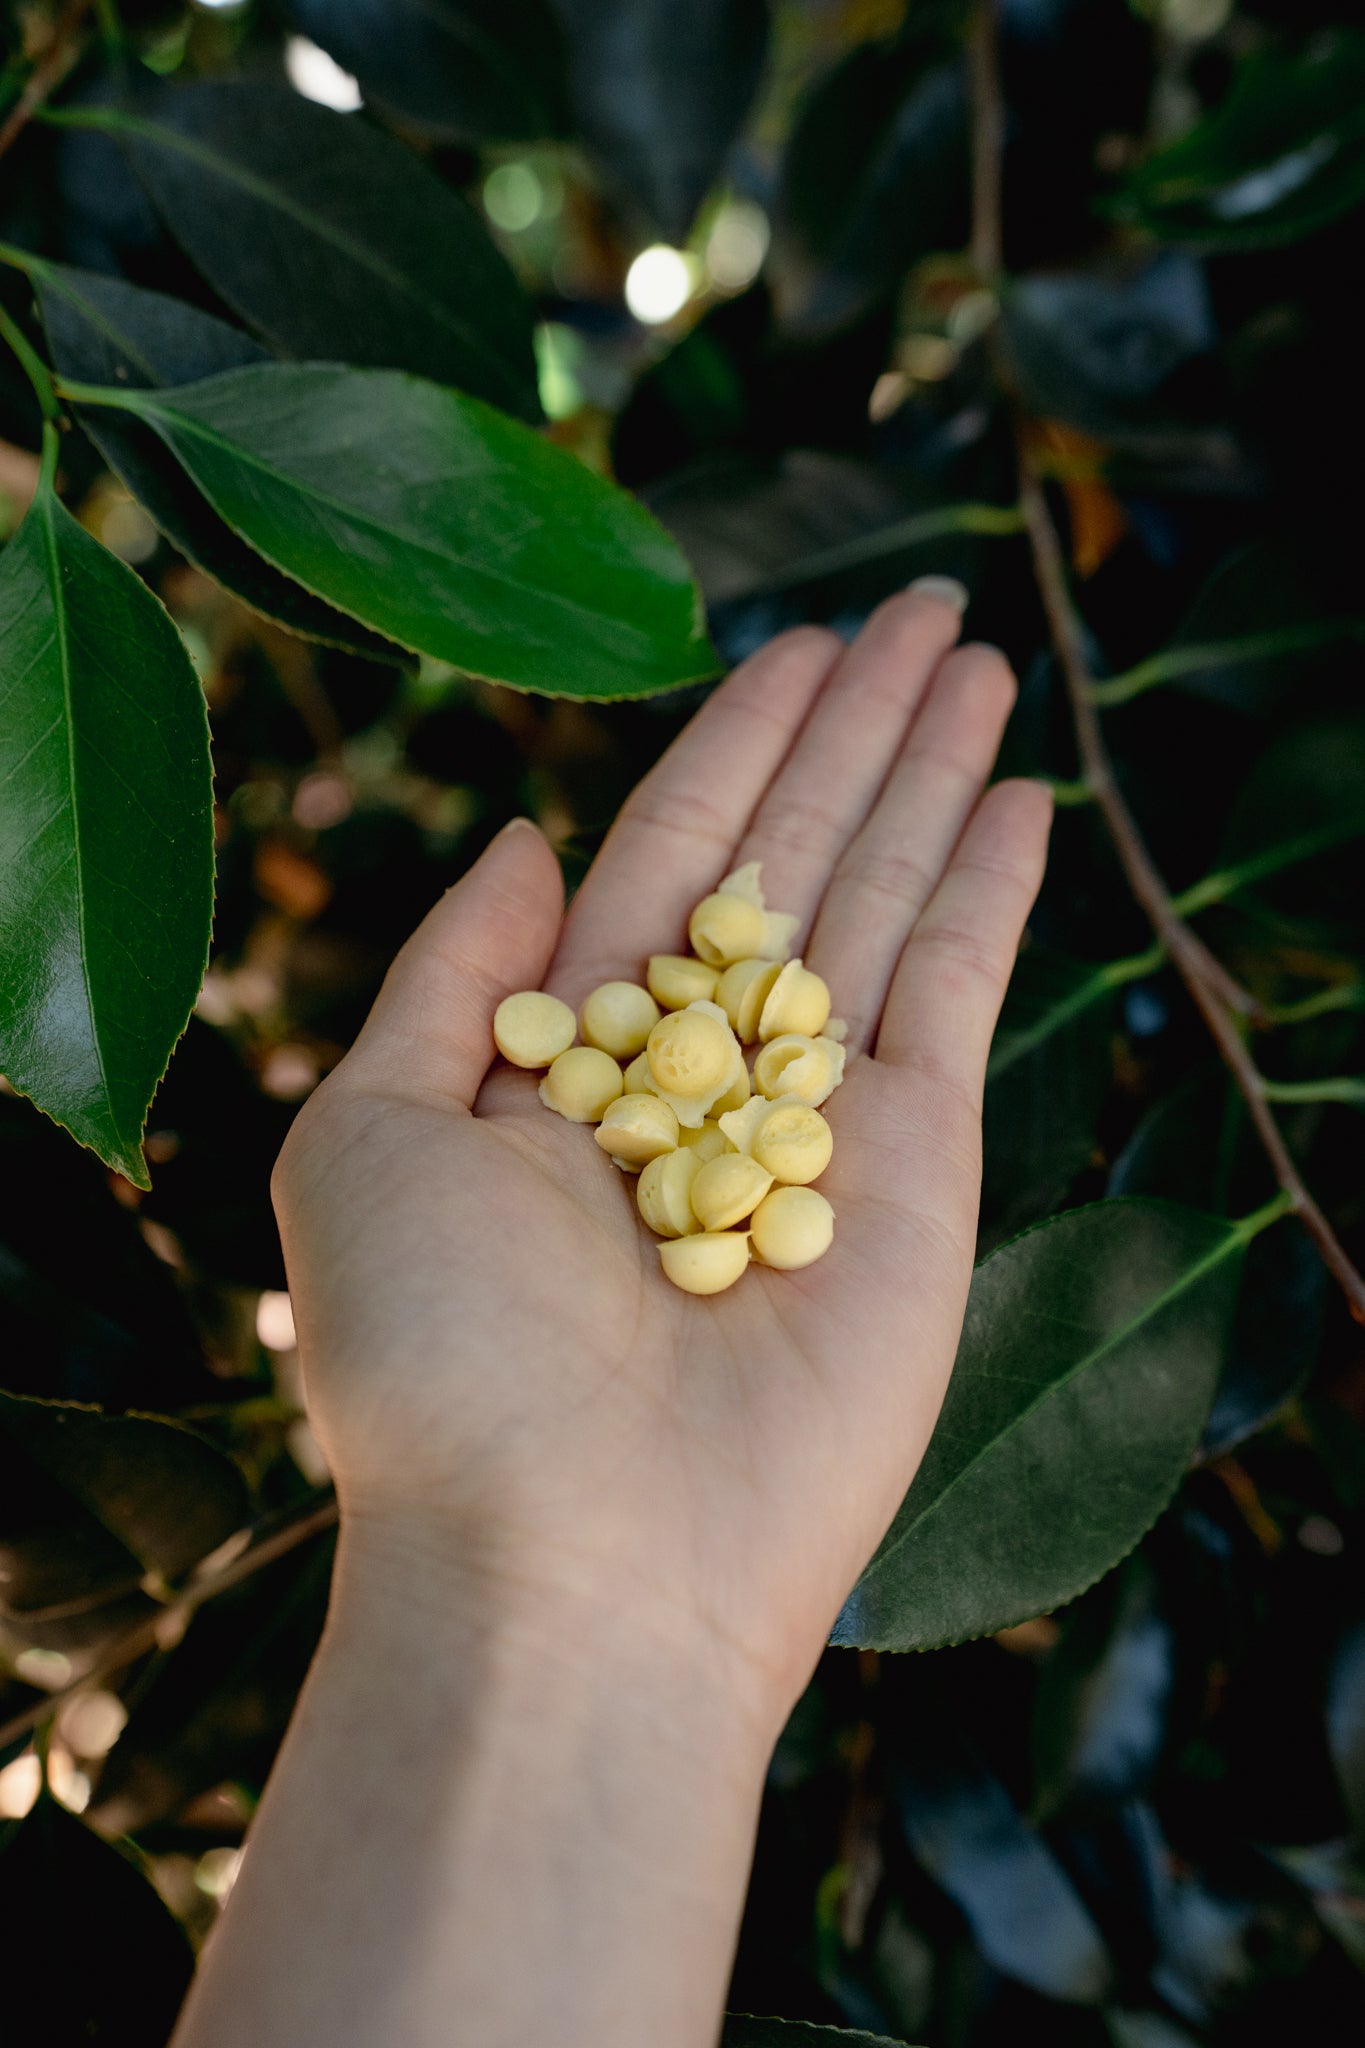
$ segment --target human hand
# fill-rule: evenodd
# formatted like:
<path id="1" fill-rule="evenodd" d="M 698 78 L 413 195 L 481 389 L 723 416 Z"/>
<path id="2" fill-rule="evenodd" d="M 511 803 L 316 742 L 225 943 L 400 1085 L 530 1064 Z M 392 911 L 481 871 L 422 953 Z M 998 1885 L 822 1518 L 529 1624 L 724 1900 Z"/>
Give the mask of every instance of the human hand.
<path id="1" fill-rule="evenodd" d="M 428 917 L 397 959 L 360 1039 L 300 1115 L 277 1170 L 276 1190 L 311 1416 L 335 1475 L 350 1538 L 403 1567 L 420 1562 L 454 1602 L 516 1602 L 571 1618 L 612 1613 L 628 1627 L 709 1657 L 774 1738 L 819 1654 L 840 1605 L 900 1503 L 935 1424 L 955 1352 L 972 1264 L 979 1192 L 980 1101 L 990 1036 L 1044 861 L 1051 803 L 1039 784 L 1007 781 L 981 796 L 1015 692 L 1007 664 L 993 649 L 953 647 L 960 619 L 952 604 L 913 589 L 883 604 L 850 647 L 814 627 L 781 635 L 718 689 L 624 808 L 565 920 L 555 856 L 532 826 L 510 827 Z M 508 991 L 544 986 L 573 1005 L 607 978 L 641 979 L 647 953 L 684 949 L 687 913 L 722 875 L 757 858 L 769 904 L 801 915 L 798 945 L 850 1025 L 846 1082 L 826 1107 L 837 1145 L 822 1186 L 837 1213 L 835 1246 L 821 1263 L 793 1274 L 752 1267 L 733 1291 L 698 1299 L 671 1287 L 634 1205 L 635 1187 L 577 1127 L 544 1110 L 532 1075 L 493 1065 L 492 1011 Z"/>

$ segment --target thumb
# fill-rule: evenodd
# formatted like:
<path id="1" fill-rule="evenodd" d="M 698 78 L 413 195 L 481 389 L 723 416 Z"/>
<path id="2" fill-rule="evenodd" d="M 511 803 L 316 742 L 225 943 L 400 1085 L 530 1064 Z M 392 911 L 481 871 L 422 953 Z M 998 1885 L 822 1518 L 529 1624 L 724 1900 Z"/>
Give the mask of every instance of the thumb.
<path id="1" fill-rule="evenodd" d="M 523 817 L 506 825 L 462 879 L 432 909 L 394 960 L 368 1019 L 347 1059 L 354 1074 L 365 1070 L 469 1108 L 493 1059 L 492 1017 L 498 1004 L 509 992 L 541 987 L 558 938 L 563 910 L 563 886 L 558 861 L 540 829 Z"/>

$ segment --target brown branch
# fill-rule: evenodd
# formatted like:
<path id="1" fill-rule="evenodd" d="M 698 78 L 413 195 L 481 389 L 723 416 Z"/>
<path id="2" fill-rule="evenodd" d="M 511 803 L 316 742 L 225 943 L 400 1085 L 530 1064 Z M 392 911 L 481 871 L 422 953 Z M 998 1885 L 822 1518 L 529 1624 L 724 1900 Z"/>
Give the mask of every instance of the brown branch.
<path id="1" fill-rule="evenodd" d="M 119 1635 L 96 1664 L 64 1687 L 44 1697 L 0 1727 L 0 1750 L 27 1736 L 58 1712 L 68 1699 L 89 1688 L 101 1686 L 144 1655 L 165 1643 L 168 1631 L 181 1631 L 196 1609 L 337 1523 L 337 1501 L 331 1494 L 304 1513 L 248 1547 L 216 1570 L 198 1566 L 181 1592 L 163 1606 Z"/>
<path id="2" fill-rule="evenodd" d="M 1196 1005 L 1240 1094 L 1277 1180 L 1359 1322 L 1365 1323 L 1365 1282 L 1302 1179 L 1265 1094 L 1264 1081 L 1246 1045 L 1239 1020 L 1261 1016 L 1259 1008 L 1180 916 L 1120 790 L 1100 721 L 1081 617 L 1072 599 L 1062 546 L 1033 454 L 1029 421 L 998 328 L 993 339 L 998 378 L 1015 417 L 1020 503 L 1050 634 L 1067 688 L 1082 775 L 1108 831 L 1129 886 Z M 970 40 L 973 105 L 973 253 L 984 285 L 996 283 L 1001 246 L 1003 106 L 998 67 L 995 0 L 979 0 Z"/>
<path id="3" fill-rule="evenodd" d="M 12 147 L 32 117 L 66 75 L 79 52 L 77 34 L 90 7 L 92 0 L 69 0 L 54 26 L 51 41 L 29 77 L 19 98 L 0 128 L 0 158 Z"/>

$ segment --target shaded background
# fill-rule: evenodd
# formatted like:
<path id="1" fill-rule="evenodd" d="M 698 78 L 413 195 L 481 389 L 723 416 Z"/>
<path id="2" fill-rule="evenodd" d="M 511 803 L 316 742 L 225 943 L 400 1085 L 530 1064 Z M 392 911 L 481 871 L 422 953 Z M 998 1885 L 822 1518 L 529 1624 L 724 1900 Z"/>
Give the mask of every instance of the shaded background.
<path id="1" fill-rule="evenodd" d="M 1124 786 L 1171 886 L 1338 810 L 1365 809 L 1358 517 L 1364 426 L 1358 307 L 1365 211 L 1365 35 L 1328 0 L 1004 0 L 1005 313 L 968 264 L 969 132 L 962 7 L 881 0 L 460 4 L 327 0 L 189 7 L 125 0 L 118 48 L 107 8 L 57 95 L 73 105 L 107 97 L 116 78 L 269 77 L 390 129 L 479 209 L 537 303 L 540 394 L 556 440 L 643 495 L 694 561 L 727 663 L 803 618 L 853 632 L 874 602 L 918 573 L 957 574 L 973 593 L 966 631 L 1004 646 L 1023 683 L 1004 765 L 1057 779 L 1065 803 L 1010 1018 L 1017 1029 L 1093 963 L 1143 954 L 1151 939 L 1084 793 L 1015 501 L 1014 455 L 985 340 L 1002 316 L 1088 627 Z M 54 1796 L 0 1853 L 0 1931 L 9 1975 L 49 2004 L 53 2039 L 165 2040 L 195 1942 L 211 1924 L 318 1631 L 329 1570 L 325 1473 L 304 1418 L 267 1178 L 292 1112 L 346 1049 L 401 939 L 511 814 L 531 811 L 578 875 L 621 800 L 704 693 L 615 708 L 547 701 L 307 643 L 260 619 L 174 552 L 88 441 L 65 445 L 67 502 L 163 596 L 192 648 L 212 708 L 220 885 L 212 969 L 149 1120 L 150 1195 L 109 1174 L 16 1097 L 0 1096 L 0 1386 L 127 1415 L 121 1440 L 50 1439 L 0 1394 L 0 1719 L 15 1725 L 0 1774 L 0 1816 L 27 1812 L 41 1769 L 20 1722 L 142 1630 L 101 1684 L 62 1705 L 45 1756 Z M 1357 2037 L 1365 2007 L 1365 1586 L 1365 1386 L 1359 1334 L 1292 1226 L 1256 1242 L 1202 1460 L 1138 1553 L 1065 1611 L 961 1649 L 907 1658 L 831 1651 L 776 1754 L 730 2004 L 953 2048 L 989 2048 L 1033 2020 L 1056 2042 L 1137 2048 Z M 982 1249 L 1066 1204 L 1145 1191 L 1240 1215 L 1270 1191 L 1238 1104 L 1177 981 L 1149 963 L 1013 1061 L 991 1088 Z M 1202 928 L 1249 987 L 1288 1013 L 1261 1060 L 1283 1082 L 1358 1072 L 1364 908 L 1358 850 L 1348 845 L 1215 912 Z M 106 138 L 31 126 L 4 165 L 0 235 L 68 263 L 129 278 L 229 318 Z M 1287 1109 L 1294 1148 L 1349 1244 L 1362 1245 L 1361 1112 L 1350 1102 Z M 32 400 L 10 361 L 0 363 L 0 511 L 12 528 L 36 475 Z M 10 97 L 55 10 L 6 6 Z M 216 1593 L 187 1621 L 166 1592 L 221 1542 Z M 233 1534 L 248 1521 L 282 1553 L 232 1582 Z M 1150 691 L 1137 665 L 1174 646 L 1184 658 Z M 200 1436 L 167 1436 L 129 1410 L 192 1422 Z"/>

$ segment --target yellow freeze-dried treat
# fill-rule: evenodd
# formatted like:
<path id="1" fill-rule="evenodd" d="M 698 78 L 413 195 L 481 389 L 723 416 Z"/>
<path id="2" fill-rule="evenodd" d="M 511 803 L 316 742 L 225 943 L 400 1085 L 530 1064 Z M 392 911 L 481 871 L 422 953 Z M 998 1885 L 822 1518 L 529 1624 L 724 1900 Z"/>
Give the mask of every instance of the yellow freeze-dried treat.
<path id="1" fill-rule="evenodd" d="M 679 1127 L 678 1145 L 693 1152 L 701 1164 L 731 1149 L 717 1122 L 707 1119 L 695 1130 Z"/>
<path id="2" fill-rule="evenodd" d="M 674 1110 L 681 1126 L 695 1128 L 711 1113 L 719 1099 L 738 1087 L 744 1068 L 743 1052 L 720 1007 L 710 1002 L 696 1002 L 684 1010 L 667 1014 L 651 1032 L 647 1048 L 652 1090 Z"/>
<path id="3" fill-rule="evenodd" d="M 761 865 L 757 862 L 750 862 L 723 879 L 717 886 L 717 894 L 736 896 L 754 905 L 765 916 L 762 941 L 750 950 L 759 957 L 772 961 L 785 961 L 790 955 L 792 941 L 800 921 L 796 914 L 768 911 L 760 881 Z"/>
<path id="4" fill-rule="evenodd" d="M 651 1031 L 660 1018 L 660 1009 L 646 989 L 625 981 L 612 981 L 601 985 L 586 998 L 580 1010 L 579 1025 L 584 1043 L 602 1050 L 619 1060 L 632 1058 L 643 1050 Z"/>
<path id="5" fill-rule="evenodd" d="M 784 1034 L 797 1033 L 814 1038 L 823 1032 L 830 1013 L 830 991 L 823 979 L 796 958 L 782 967 L 764 1002 L 756 1035 L 764 1044 Z"/>
<path id="6" fill-rule="evenodd" d="M 693 1210 L 706 1231 L 723 1231 L 740 1222 L 751 1213 L 772 1187 L 774 1176 L 751 1158 L 739 1153 L 726 1153 L 707 1162 L 699 1170 L 692 1184 L 691 1197 Z"/>
<path id="7" fill-rule="evenodd" d="M 614 1162 L 630 1171 L 637 1171 L 657 1157 L 676 1148 L 680 1131 L 674 1112 L 654 1095 L 645 1093 L 629 1093 L 620 1096 L 608 1106 L 594 1134 L 596 1143 L 613 1158 Z"/>
<path id="8" fill-rule="evenodd" d="M 757 1091 L 770 1099 L 791 1093 L 810 1107 L 819 1107 L 842 1081 L 845 1059 L 844 1047 L 826 1037 L 811 1038 L 802 1034 L 784 1034 L 765 1045 L 755 1061 L 753 1077 Z"/>
<path id="9" fill-rule="evenodd" d="M 645 1223 L 661 1237 L 676 1238 L 701 1232 L 701 1225 L 691 1207 L 691 1186 L 703 1162 L 697 1151 L 681 1148 L 661 1155 L 643 1167 L 637 1186 L 637 1207 Z"/>
<path id="10" fill-rule="evenodd" d="M 680 955 L 656 955 L 650 957 L 647 967 L 647 983 L 650 994 L 664 1010 L 682 1009 L 694 1001 L 715 999 L 719 970 L 702 960 Z"/>
<path id="11" fill-rule="evenodd" d="M 802 1186 L 776 1186 L 754 1212 L 750 1226 L 755 1254 L 767 1265 L 784 1270 L 798 1270 L 818 1260 L 831 1246 L 834 1229 L 834 1211 L 826 1198 L 813 1188 Z"/>
<path id="12" fill-rule="evenodd" d="M 498 1006 L 493 1021 L 493 1035 L 499 1053 L 511 1064 L 527 1069 L 547 1067 L 573 1044 L 576 1033 L 574 1014 L 567 1004 L 543 992 L 525 991 L 507 996 Z"/>
<path id="13" fill-rule="evenodd" d="M 623 1091 L 623 1077 L 619 1066 L 605 1051 L 590 1047 L 576 1047 L 561 1053 L 554 1061 L 540 1085 L 540 1098 L 545 1105 L 570 1121 L 596 1123 Z"/>
<path id="14" fill-rule="evenodd" d="M 751 958 L 735 962 L 720 975 L 715 991 L 715 1000 L 723 1008 L 732 1027 L 741 1041 L 747 1044 L 757 1040 L 759 1019 L 770 991 L 783 970 L 777 962 Z"/>
<path id="15" fill-rule="evenodd" d="M 823 1035 L 841 1044 L 846 1041 L 849 1029 L 848 1022 L 841 1018 L 830 1017 L 826 1022 L 823 1028 Z"/>
<path id="16" fill-rule="evenodd" d="M 741 1055 L 736 1064 L 731 1082 L 723 1094 L 716 1099 L 711 1112 L 714 1117 L 739 1109 L 750 1097 L 752 1091 L 750 1075 Z"/>
<path id="17" fill-rule="evenodd" d="M 751 1157 L 777 1181 L 790 1185 L 805 1185 L 815 1180 L 827 1168 L 833 1153 L 833 1132 L 819 1111 L 799 1102 L 773 1102 L 753 1133 Z"/>
<path id="18" fill-rule="evenodd" d="M 624 1088 L 626 1093 L 646 1093 L 653 1092 L 653 1078 L 646 1052 L 642 1051 L 624 1068 Z"/>
<path id="19" fill-rule="evenodd" d="M 662 1268 L 667 1278 L 682 1290 L 697 1295 L 715 1294 L 734 1284 L 742 1275 L 749 1261 L 748 1233 L 730 1232 L 705 1232 L 664 1242 L 659 1247 Z"/>
<path id="20" fill-rule="evenodd" d="M 689 940 L 699 959 L 718 969 L 757 953 L 762 945 L 766 930 L 765 914 L 758 906 L 742 897 L 717 892 L 702 899 L 693 912 L 689 924 Z"/>

